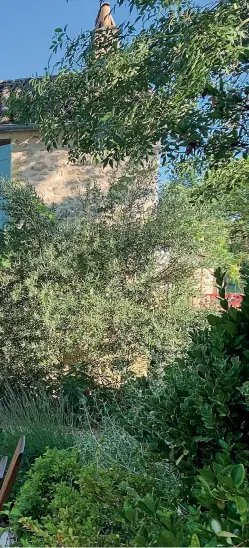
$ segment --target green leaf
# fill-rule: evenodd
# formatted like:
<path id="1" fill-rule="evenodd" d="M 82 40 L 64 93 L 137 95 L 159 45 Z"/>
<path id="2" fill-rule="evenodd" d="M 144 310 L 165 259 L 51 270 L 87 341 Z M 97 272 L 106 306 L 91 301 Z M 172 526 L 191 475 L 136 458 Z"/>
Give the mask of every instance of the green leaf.
<path id="1" fill-rule="evenodd" d="M 64 31 L 63 30 L 62 28 L 56 28 L 55 31 L 56 33 L 60 33 Z"/>
<path id="2" fill-rule="evenodd" d="M 171 532 L 165 529 L 161 533 L 162 538 L 168 541 L 174 546 L 176 546 L 176 539 L 175 535 Z"/>
<path id="3" fill-rule="evenodd" d="M 146 540 L 146 544 L 148 540 L 148 532 L 145 526 L 143 524 L 139 529 L 137 534 L 141 537 L 145 538 Z"/>
<path id="4" fill-rule="evenodd" d="M 134 540 L 135 546 L 141 547 L 145 547 L 146 545 L 146 539 L 142 536 L 138 534 L 138 536 L 137 534 Z"/>
<path id="5" fill-rule="evenodd" d="M 208 483 L 202 476 L 198 476 L 198 478 L 197 478 L 199 482 L 204 486 L 202 487 L 205 487 L 210 494 L 212 494 L 210 488 L 209 484 Z"/>
<path id="6" fill-rule="evenodd" d="M 172 524 L 171 517 L 171 513 L 169 512 L 165 512 L 158 510 L 156 513 L 160 521 L 163 525 L 167 527 L 167 529 L 171 530 Z"/>
<path id="7" fill-rule="evenodd" d="M 212 531 L 216 534 L 221 531 L 221 526 L 220 522 L 216 519 L 212 519 L 210 524 Z"/>
<path id="8" fill-rule="evenodd" d="M 199 471 L 200 475 L 201 476 L 208 482 L 213 482 L 215 476 L 210 466 L 206 467 L 203 468 L 203 469 Z"/>
<path id="9" fill-rule="evenodd" d="M 219 509 L 223 510 L 225 507 L 225 501 L 221 500 L 217 500 L 217 503 L 216 503 Z"/>
<path id="10" fill-rule="evenodd" d="M 21 511 L 20 511 L 15 505 L 11 511 L 11 516 L 17 517 L 21 517 L 22 515 Z"/>
<path id="11" fill-rule="evenodd" d="M 217 546 L 217 541 L 216 537 L 213 537 L 209 542 L 205 544 L 205 547 L 211 547 L 213 548 Z"/>
<path id="12" fill-rule="evenodd" d="M 239 488 L 242 484 L 245 478 L 245 470 L 243 465 L 241 464 L 236 464 L 238 465 L 234 465 L 232 469 L 231 476 L 235 486 Z"/>
<path id="13" fill-rule="evenodd" d="M 248 504 L 246 500 L 242 497 L 237 497 L 235 503 L 238 511 L 240 515 L 242 515 L 246 513 L 248 509 Z"/>
<path id="14" fill-rule="evenodd" d="M 235 335 L 237 332 L 237 328 L 235 323 L 231 322 L 225 322 L 224 326 L 225 330 L 231 334 L 231 335 Z"/>
<path id="15" fill-rule="evenodd" d="M 159 534 L 153 537 L 153 540 L 154 546 L 160 547 L 160 548 L 172 546 L 172 543 L 165 539 Z"/>
<path id="16" fill-rule="evenodd" d="M 238 317 L 238 310 L 236 308 L 230 307 L 229 312 L 230 317 L 236 322 Z M 243 339 L 243 335 L 242 338 L 240 335 L 241 339 Z M 236 345 L 237 343 L 237 338 L 236 340 Z"/>
<path id="17" fill-rule="evenodd" d="M 226 299 L 221 299 L 220 302 L 220 304 L 223 309 L 223 310 L 227 311 L 229 306 L 228 305 L 228 300 Z"/>
<path id="18" fill-rule="evenodd" d="M 217 474 L 217 478 L 219 482 L 220 485 L 224 486 L 229 489 L 232 489 L 234 485 L 234 483 L 231 477 L 229 476 L 224 476 L 221 474 Z"/>
<path id="19" fill-rule="evenodd" d="M 136 513 L 134 509 L 130 506 L 127 506 L 124 511 L 126 519 L 132 523 L 135 521 L 136 517 Z"/>
<path id="20" fill-rule="evenodd" d="M 221 439 L 220 438 L 219 443 L 224 450 L 227 450 L 229 448 L 228 444 L 223 440 Z"/>
<path id="21" fill-rule="evenodd" d="M 215 273 L 216 282 L 217 280 L 217 284 L 220 288 L 222 286 L 226 275 L 226 271 L 222 271 L 220 267 L 216 269 L 214 275 Z M 214 93 L 213 94 L 214 96 Z"/>
<path id="22" fill-rule="evenodd" d="M 112 113 L 110 113 L 112 112 L 108 113 L 103 117 L 99 120 L 102 122 L 105 122 L 111 118 L 112 117 Z"/>
<path id="23" fill-rule="evenodd" d="M 147 494 L 143 500 L 143 501 L 145 505 L 150 511 L 154 513 L 156 511 L 156 507 L 155 503 L 153 499 L 150 495 Z"/>
<path id="24" fill-rule="evenodd" d="M 208 323 L 212 326 L 216 326 L 219 322 L 220 324 L 220 320 L 219 316 L 217 316 L 213 314 L 209 314 L 207 317 Z"/>
<path id="25" fill-rule="evenodd" d="M 219 290 L 219 294 L 222 299 L 225 299 L 225 295 L 226 291 L 225 292 L 225 287 L 221 287 Z"/>
<path id="26" fill-rule="evenodd" d="M 214 504 L 214 500 L 213 496 L 207 496 L 207 494 L 203 495 L 198 495 L 198 501 L 202 507 L 203 506 L 211 510 L 213 508 Z"/>
<path id="27" fill-rule="evenodd" d="M 176 466 L 178 466 L 184 457 L 185 455 L 186 457 L 186 453 L 184 452 L 183 452 L 176 461 Z"/>
<path id="28" fill-rule="evenodd" d="M 195 534 L 193 534 L 191 540 L 190 547 L 199 547 L 201 546 L 200 543 L 198 536 Z"/>
<path id="29" fill-rule="evenodd" d="M 233 533 L 224 531 L 221 531 L 217 533 L 217 536 L 227 538 L 235 538 L 238 536 Z"/>

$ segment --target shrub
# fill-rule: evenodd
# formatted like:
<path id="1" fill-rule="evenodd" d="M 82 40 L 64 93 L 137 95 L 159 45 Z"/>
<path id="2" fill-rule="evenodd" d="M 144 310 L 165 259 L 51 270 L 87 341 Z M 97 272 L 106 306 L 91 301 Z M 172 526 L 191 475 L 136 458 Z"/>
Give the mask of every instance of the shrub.
<path id="1" fill-rule="evenodd" d="M 142 499 L 137 499 L 136 503 L 132 505 L 124 504 L 124 516 L 135 533 L 132 542 L 132 546 L 213 546 L 211 547 L 228 545 L 248 546 L 249 536 L 249 487 L 244 466 L 240 464 L 232 465 L 229 452 L 227 447 L 225 452 L 218 454 L 216 461 L 212 466 L 207 466 L 200 470 L 195 479 L 192 491 L 192 505 L 182 506 L 176 511 L 171 511 L 161 506 L 160 500 L 150 495 Z"/>
<path id="2" fill-rule="evenodd" d="M 94 464 L 83 466 L 79 464 L 77 450 L 61 451 L 53 449 L 47 451 L 43 457 L 38 458 L 32 466 L 26 481 L 17 497 L 15 507 L 12 515 L 13 525 L 17 530 L 21 541 L 36 546 L 40 545 L 55 546 L 100 546 L 125 545 L 129 544 L 129 529 L 122 514 L 122 508 L 125 500 L 130 501 L 136 496 L 145 496 L 147 491 L 153 489 L 153 482 L 148 480 L 145 476 L 131 473 L 127 470 L 122 470 L 115 464 L 107 469 L 99 468 Z"/>
<path id="3" fill-rule="evenodd" d="M 225 298 L 225 287 L 220 287 L 220 298 L 222 306 L 226 309 L 221 316 L 209 315 L 210 327 L 196 332 L 192 338 L 192 343 L 186 359 L 180 360 L 165 371 L 162 387 L 153 390 L 149 387 L 145 390 L 141 390 L 140 397 L 126 418 L 126 429 L 140 440 L 145 440 L 153 450 L 158 452 L 184 470 L 194 466 L 202 466 L 207 460 L 212 460 L 219 447 L 219 439 L 234 444 L 234 457 L 244 462 L 248 461 L 249 408 L 248 404 L 249 382 L 249 281 L 245 288 L 245 294 L 240 311 L 233 308 L 228 309 L 228 304 Z M 221 283 L 224 277 L 219 273 Z"/>
<path id="4" fill-rule="evenodd" d="M 196 289 L 193 274 L 197 267 L 218 264 L 226 265 L 235 260 L 229 251 L 229 226 L 220 213 L 207 204 L 195 206 L 191 200 L 191 192 L 182 185 L 166 185 L 157 203 L 152 199 L 151 172 L 134 170 L 112 183 L 107 193 L 90 184 L 83 196 L 75 200 L 76 213 L 62 218 L 43 204 L 31 187 L 11 182 L 1 185 L 4 208 L 8 219 L 0 235 L 0 396 L 4 393 L 6 382 L 16 389 L 20 387 L 33 391 L 40 382 L 50 381 L 67 370 L 69 364 L 86 364 L 88 373 L 99 383 L 117 379 L 133 365 L 137 356 L 145 356 L 149 360 L 152 352 L 167 358 L 179 353 L 189 339 L 189 329 L 199 316 L 191 304 L 191 298 Z"/>
<path id="5" fill-rule="evenodd" d="M 33 464 L 27 479 L 17 498 L 15 507 L 10 514 L 11 526 L 15 528 L 23 545 L 36 546 L 192 546 L 223 546 L 232 545 L 247 546 L 249 538 L 249 486 L 243 464 L 232 464 L 229 446 L 223 441 L 223 452 L 217 454 L 213 464 L 196 471 L 191 494 L 191 504 L 184 502 L 174 508 L 165 506 L 164 494 L 154 487 L 144 475 L 122 470 L 115 464 L 107 468 L 99 468 L 94 464 L 82 466 L 79 462 L 77 451 L 49 450 Z"/>
<path id="6" fill-rule="evenodd" d="M 131 473 L 142 475 L 147 478 L 152 482 L 156 490 L 161 490 L 164 494 L 164 498 L 168 505 L 175 504 L 180 497 L 182 486 L 179 475 L 170 463 L 157 462 L 155 457 L 146 444 L 138 441 L 121 427 L 113 417 L 107 415 L 102 421 L 97 432 L 89 430 L 78 436 L 76 442 L 79 453 L 80 459 L 83 464 L 93 464 L 104 469 L 108 469 L 116 465 L 122 470 Z"/>

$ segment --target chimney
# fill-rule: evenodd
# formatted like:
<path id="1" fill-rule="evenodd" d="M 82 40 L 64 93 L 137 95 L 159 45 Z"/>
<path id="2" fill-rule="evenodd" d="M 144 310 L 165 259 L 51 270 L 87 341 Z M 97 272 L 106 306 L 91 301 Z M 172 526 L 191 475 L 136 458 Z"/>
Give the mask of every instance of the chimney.
<path id="1" fill-rule="evenodd" d="M 102 29 L 116 27 L 115 22 L 112 16 L 111 11 L 110 3 L 108 2 L 102 2 L 96 19 L 95 28 L 98 29 Z"/>

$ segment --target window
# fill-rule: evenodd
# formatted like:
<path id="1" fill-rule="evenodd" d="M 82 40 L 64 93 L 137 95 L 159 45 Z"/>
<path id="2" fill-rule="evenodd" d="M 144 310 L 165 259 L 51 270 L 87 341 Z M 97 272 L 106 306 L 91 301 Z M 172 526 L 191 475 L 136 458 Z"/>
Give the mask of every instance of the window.
<path id="1" fill-rule="evenodd" d="M 234 281 L 228 280 L 226 284 L 226 292 L 232 294 L 243 294 L 243 284 L 239 283 L 238 281 Z"/>
<path id="2" fill-rule="evenodd" d="M 9 179 L 11 179 L 11 144 L 10 140 L 5 140 L 0 138 L 0 178 L 3 177 Z"/>

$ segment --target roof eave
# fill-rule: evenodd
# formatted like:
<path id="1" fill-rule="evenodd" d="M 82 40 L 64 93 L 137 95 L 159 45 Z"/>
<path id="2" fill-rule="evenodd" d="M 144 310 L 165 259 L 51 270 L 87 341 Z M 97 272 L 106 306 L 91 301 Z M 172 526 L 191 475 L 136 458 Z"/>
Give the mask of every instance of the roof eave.
<path id="1" fill-rule="evenodd" d="M 8 132 L 16 131 L 14 132 L 23 131 L 33 131 L 37 130 L 37 126 L 34 124 L 0 124 L 0 133 L 4 132 Z"/>

